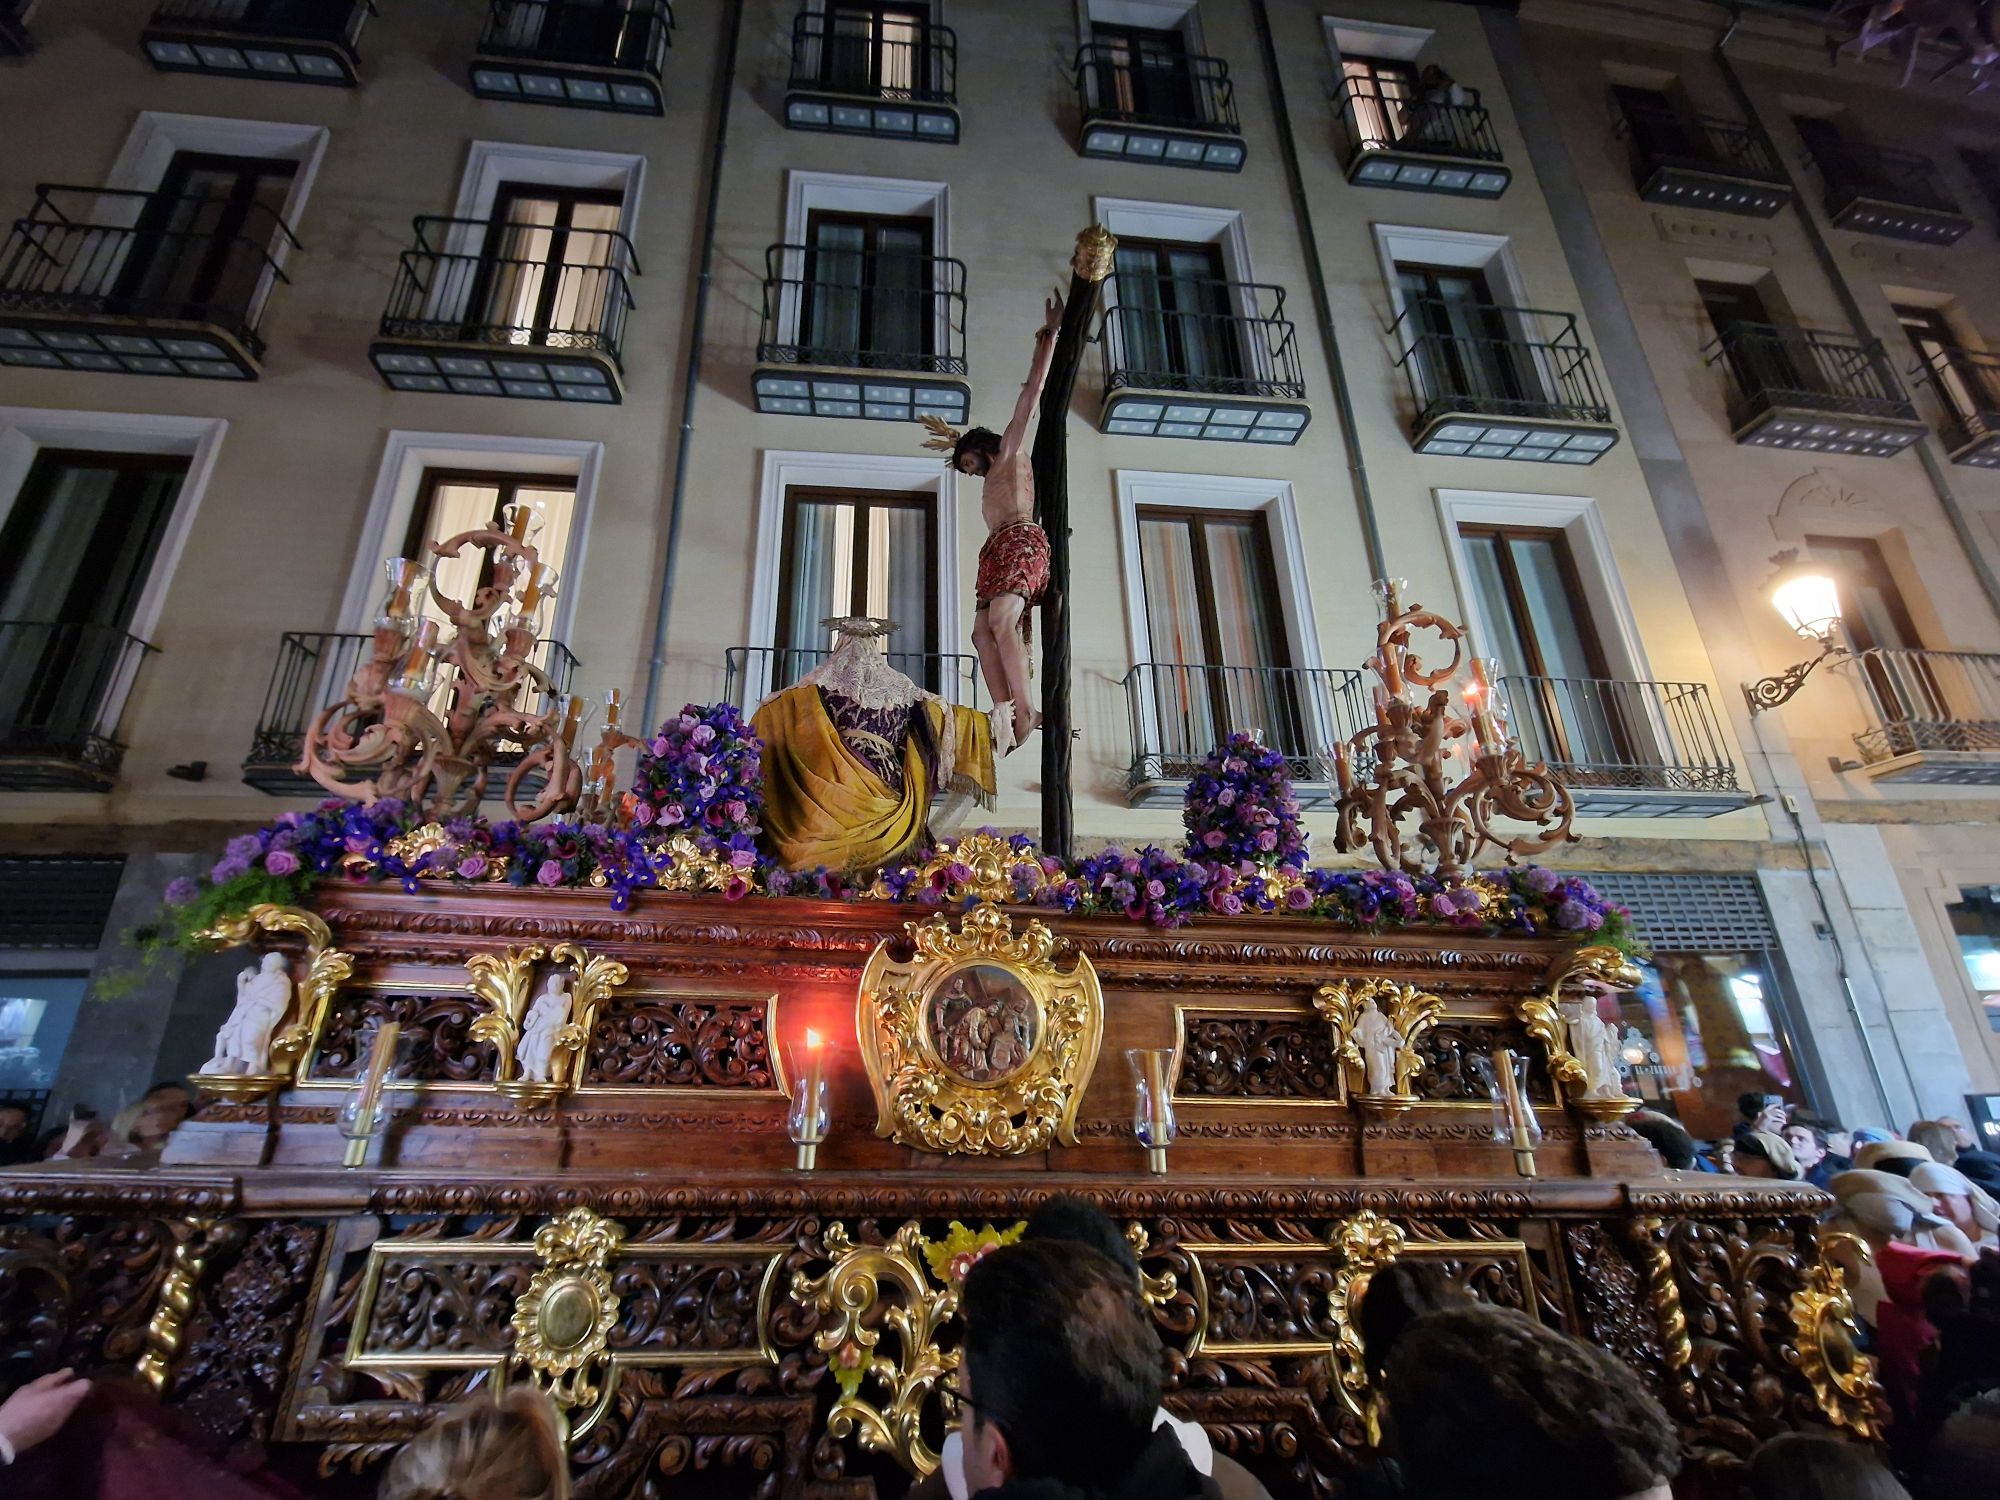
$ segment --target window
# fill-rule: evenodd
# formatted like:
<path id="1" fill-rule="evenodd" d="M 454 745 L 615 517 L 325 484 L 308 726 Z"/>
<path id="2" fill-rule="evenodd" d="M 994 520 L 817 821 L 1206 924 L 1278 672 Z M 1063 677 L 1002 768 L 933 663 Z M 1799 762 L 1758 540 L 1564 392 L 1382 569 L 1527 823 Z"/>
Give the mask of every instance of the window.
<path id="1" fill-rule="evenodd" d="M 824 38 L 820 51 L 819 87 L 838 92 L 889 98 L 909 98 L 925 89 L 931 19 L 928 5 L 884 3 L 851 3 L 847 0 L 831 0 L 824 15 Z"/>
<path id="2" fill-rule="evenodd" d="M 58 1072 L 66 1046 L 82 1007 L 89 977 L 83 973 L 0 973 L 0 1093 L 29 1107 L 32 1119 L 36 1107 L 27 1100 L 11 1097 L 18 1094 L 46 1094 Z"/>
<path id="3" fill-rule="evenodd" d="M 439 588 L 447 597 L 469 601 L 477 588 L 491 580 L 491 558 L 485 549 L 468 549 L 459 558 L 439 558 L 429 551 L 429 545 L 475 529 L 507 529 L 509 507 L 522 502 L 533 509 L 527 537 L 543 562 L 557 573 L 559 587 L 566 563 L 576 502 L 576 479 L 568 477 L 432 469 L 425 471 L 400 555 L 421 560 L 432 569 Z M 447 623 L 427 596 L 425 610 L 442 624 Z"/>
<path id="4" fill-rule="evenodd" d="M 1966 148 L 1961 148 L 1959 154 L 1963 165 L 1995 212 L 2000 214 L 2000 151 Z"/>
<path id="5" fill-rule="evenodd" d="M 1145 373 L 1136 383 L 1166 389 L 1215 390 L 1214 382 L 1240 380 L 1242 364 L 1221 245 L 1121 238 L 1115 253 L 1116 316 L 1122 358 L 1131 371 Z"/>
<path id="6" fill-rule="evenodd" d="M 1528 757 L 1570 766 L 1630 764 L 1637 726 L 1626 723 L 1625 700 L 1605 687 L 1611 677 L 1591 621 L 1567 537 L 1561 530 L 1495 525 L 1461 525 L 1460 536 L 1488 652 L 1497 657 L 1508 681 L 1508 706 Z"/>
<path id="7" fill-rule="evenodd" d="M 1200 123 L 1184 36 L 1177 30 L 1092 23 L 1090 51 L 1097 75 L 1096 103 L 1101 111 L 1127 119 L 1179 123 Z"/>
<path id="8" fill-rule="evenodd" d="M 1976 993 L 1989 1030 L 2000 1034 L 2000 887 L 1981 887 L 1962 890 L 1962 901 L 1946 908 L 1970 984 Z"/>
<path id="9" fill-rule="evenodd" d="M 1710 325 L 1723 346 L 1725 359 L 1745 396 L 1779 392 L 1808 392 L 1822 389 L 1817 364 L 1812 360 L 1810 347 L 1782 337 L 1779 322 L 1758 284 L 1697 279 L 1695 283 Z M 1805 356 L 1804 361 L 1794 357 L 1795 352 Z"/>
<path id="10" fill-rule="evenodd" d="M 1777 1092 L 1797 1106 L 1805 1099 L 1804 1083 L 1795 1073 L 1781 1020 L 1782 1000 L 1769 953 L 1758 951 L 1657 951 L 1640 965 L 1641 985 L 1616 996 L 1615 1003 L 1628 1090 L 1653 1107 L 1674 1114 L 1699 1140 L 1727 1139 L 1734 1127 L 1736 1098 L 1743 1092 Z"/>
<path id="11" fill-rule="evenodd" d="M 112 298 L 158 315 L 204 318 L 220 308 L 248 320 L 265 290 L 282 213 L 298 163 L 287 160 L 181 151 L 174 154 L 154 193 L 140 213 Z"/>
<path id="12" fill-rule="evenodd" d="M 887 369 L 922 368 L 934 345 L 932 220 L 820 210 L 809 213 L 799 341 L 807 350 L 802 362 L 850 365 Z"/>
<path id="13" fill-rule="evenodd" d="M 831 633 L 820 624 L 826 618 L 849 614 L 885 617 L 898 623 L 888 656 L 893 665 L 931 691 L 941 691 L 935 631 L 938 614 L 938 546 L 935 496 L 927 494 L 791 487 L 786 492 L 776 635 L 778 654 L 770 684 L 772 691 L 787 686 L 818 662 L 832 644 Z"/>
<path id="14" fill-rule="evenodd" d="M 1535 367 L 1533 346 L 1515 337 L 1506 310 L 1497 305 L 1484 268 L 1409 263 L 1398 261 L 1394 269 L 1416 347 L 1423 387 L 1434 398 L 1447 394 L 1482 403 L 1541 402 L 1543 386 Z"/>
<path id="15" fill-rule="evenodd" d="M 1952 718 L 1942 687 L 1922 653 L 1924 645 L 1877 541 L 1865 538 L 1808 537 L 1804 547 L 1811 558 L 1836 570 L 1842 611 L 1842 628 L 1851 650 L 1861 655 L 1860 668 L 1877 712 L 1890 724 L 1914 720 L 1936 720 Z"/>
<path id="16" fill-rule="evenodd" d="M 496 40 L 505 48 L 573 62 L 618 67 L 645 67 L 653 35 L 653 20 L 645 14 L 634 15 L 633 5 L 616 0 L 530 0 L 501 8 L 502 19 Z"/>
<path id="17" fill-rule="evenodd" d="M 623 265 L 618 232 L 623 202 L 617 191 L 555 187 L 509 182 L 499 185 L 466 306 L 467 340 L 539 346 L 561 345 L 580 335 L 595 336 L 604 326 L 616 275 Z"/>
<path id="18" fill-rule="evenodd" d="M 1307 751 L 1282 618 L 1269 533 L 1262 513 L 1140 507 L 1136 515 L 1144 614 L 1153 675 L 1149 693 L 1164 756 L 1200 758 L 1235 729 L 1255 730 L 1269 744 L 1293 756 Z"/>
<path id="19" fill-rule="evenodd" d="M 1611 89 L 1613 99 L 1625 119 L 1630 136 L 1645 157 L 1651 160 L 1706 157 L 1707 153 L 1695 129 L 1675 97 L 1666 90 L 1615 83 Z"/>
<path id="20" fill-rule="evenodd" d="M 1991 363 L 1982 364 L 1967 357 L 1940 308 L 1900 304 L 1893 307 L 1906 336 L 1947 414 L 1961 424 L 1970 422 L 1980 414 L 2000 411 L 2000 390 L 1995 387 L 2000 374 Z"/>
<path id="21" fill-rule="evenodd" d="M 1340 59 L 1341 73 L 1362 149 L 1381 149 L 1396 144 L 1407 131 L 1410 104 L 1418 92 L 1415 65 L 1405 61 L 1343 55 Z"/>
<path id="22" fill-rule="evenodd" d="M 186 457 L 116 454 L 44 449 L 36 455 L 18 497 L 0 530 L 0 733 L 14 737 L 62 739 L 91 729 L 111 696 L 124 688 L 129 660 L 126 637 L 189 467 Z"/>

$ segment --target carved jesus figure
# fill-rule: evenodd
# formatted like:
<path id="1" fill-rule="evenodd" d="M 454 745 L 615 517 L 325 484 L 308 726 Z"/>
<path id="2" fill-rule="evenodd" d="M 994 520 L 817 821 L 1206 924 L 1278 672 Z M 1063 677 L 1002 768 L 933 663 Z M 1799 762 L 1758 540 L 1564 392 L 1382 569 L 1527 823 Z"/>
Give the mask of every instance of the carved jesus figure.
<path id="1" fill-rule="evenodd" d="M 1388 1096 L 1396 1093 L 1397 1056 L 1407 1040 L 1373 998 L 1367 1000 L 1354 1028 L 1354 1039 L 1363 1059 L 1366 1093 L 1372 1096 Z"/>
<path id="2" fill-rule="evenodd" d="M 1004 433 L 978 427 L 957 435 L 932 418 L 926 424 L 950 440 L 951 465 L 958 473 L 983 479 L 982 514 L 989 534 L 978 555 L 973 643 L 991 697 L 994 749 L 1002 755 L 1020 744 L 1042 723 L 1030 700 L 1030 609 L 1042 601 L 1050 583 L 1050 549 L 1047 535 L 1035 521 L 1034 488 L 1026 435 L 1051 367 L 1063 305 L 1053 296 L 1046 304 L 1044 321 L 1037 334 L 1032 367 Z"/>
<path id="3" fill-rule="evenodd" d="M 214 1056 L 199 1070 L 204 1074 L 255 1075 L 268 1072 L 271 1034 L 290 1007 L 291 982 L 285 971 L 286 959 L 282 953 L 264 953 L 260 967 L 245 967 L 236 978 L 236 1002 L 216 1037 Z"/>

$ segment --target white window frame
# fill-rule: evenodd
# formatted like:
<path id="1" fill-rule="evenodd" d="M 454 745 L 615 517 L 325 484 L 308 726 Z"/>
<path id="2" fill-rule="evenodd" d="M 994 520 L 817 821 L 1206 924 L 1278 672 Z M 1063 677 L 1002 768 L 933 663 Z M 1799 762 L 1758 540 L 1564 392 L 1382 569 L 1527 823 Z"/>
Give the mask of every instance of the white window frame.
<path id="1" fill-rule="evenodd" d="M 748 644 L 767 653 L 747 665 L 743 702 L 754 708 L 770 693 L 770 666 L 776 646 L 787 493 L 796 488 L 929 494 L 935 510 L 937 618 L 930 624 L 941 649 L 959 637 L 960 582 L 958 565 L 957 474 L 937 459 L 918 457 L 766 449 L 762 455 L 755 544 L 755 564 L 749 605 Z M 892 636 L 888 649 L 898 649 Z"/>
<path id="2" fill-rule="evenodd" d="M 156 635 L 169 589 L 211 479 L 228 423 L 223 419 L 0 406 L 0 526 L 13 508 L 37 454 L 46 448 L 118 453 L 187 456 L 187 471 L 127 627 L 131 635 L 150 644 Z M 116 725 L 122 715 L 143 656 L 134 654 L 119 677 L 108 684 L 99 711 L 100 722 Z"/>
<path id="3" fill-rule="evenodd" d="M 1527 308 L 1533 307 L 1512 241 L 1508 236 L 1416 226 L 1379 224 L 1372 226 L 1377 252 L 1394 317 L 1400 319 L 1406 310 L 1396 266 L 1400 262 L 1481 270 L 1500 305 Z"/>
<path id="4" fill-rule="evenodd" d="M 1142 506 L 1241 514 L 1255 512 L 1264 515 L 1290 661 L 1295 668 L 1309 671 L 1323 668 L 1295 489 L 1289 481 L 1265 477 L 1225 476 L 1120 469 L 1113 471 L 1130 660 L 1133 666 L 1154 660 L 1147 617 L 1138 521 Z M 1315 728 L 1328 747 L 1339 734 L 1340 725 L 1318 724 Z M 1147 732 L 1159 743 L 1160 726 L 1154 721 L 1155 705 L 1146 702 Z"/>
<path id="5" fill-rule="evenodd" d="M 783 245 L 805 246 L 809 216 L 819 210 L 883 216 L 928 218 L 932 224 L 932 257 L 941 261 L 949 258 L 949 185 L 945 182 L 795 170 L 787 171 Z M 782 345 L 800 345 L 801 286 L 805 275 L 804 252 L 795 248 L 782 254 L 776 342 Z M 936 303 L 933 348 L 941 352 L 951 346 L 950 299 L 941 296 Z"/>
<path id="6" fill-rule="evenodd" d="M 524 182 L 548 187 L 617 192 L 621 199 L 619 229 L 630 238 L 634 237 L 646 164 L 645 155 L 474 140 L 470 145 L 452 212 L 454 218 L 477 220 L 483 225 L 491 216 L 499 187 L 506 182 Z"/>
<path id="7" fill-rule="evenodd" d="M 1085 43 L 1093 38 L 1093 23 L 1179 32 L 1190 55 L 1205 54 L 1200 23 L 1199 0 L 1079 0 L 1079 31 Z"/>
<path id="8" fill-rule="evenodd" d="M 1495 656 L 1492 630 L 1481 614 L 1472 569 L 1460 528 L 1465 524 L 1527 527 L 1561 532 L 1569 549 L 1590 624 L 1610 679 L 1644 683 L 1653 677 L 1601 509 L 1595 497 L 1438 488 L 1434 493 L 1459 606 L 1474 655 Z M 1649 726 L 1656 746 L 1663 749 L 1673 743 L 1667 725 L 1655 717 Z"/>
<path id="9" fill-rule="evenodd" d="M 1092 221 L 1108 229 L 1114 236 L 1220 246 L 1226 280 L 1235 286 L 1230 303 L 1238 319 L 1239 344 L 1251 338 L 1254 322 L 1274 312 L 1258 307 L 1250 287 L 1255 283 L 1244 213 L 1236 209 L 1094 196 Z M 1102 304 L 1106 318 L 1119 305 L 1116 272 L 1102 283 Z M 1244 369 L 1255 370 L 1262 364 L 1253 348 L 1239 347 Z"/>
<path id="10" fill-rule="evenodd" d="M 586 560 L 589 525 L 604 452 L 602 442 L 398 430 L 388 434 L 363 527 L 359 548 L 343 598 L 338 629 L 345 633 L 367 633 L 387 584 L 382 565 L 406 534 L 427 470 L 464 469 L 540 475 L 574 475 L 577 485 L 565 563 L 548 629 L 549 637 L 567 642 Z"/>
<path id="11" fill-rule="evenodd" d="M 1415 62 L 1435 35 L 1434 29 L 1338 17 L 1322 16 L 1322 26 L 1336 76 L 1340 74 L 1340 63 L 1344 55 L 1396 61 Z"/>

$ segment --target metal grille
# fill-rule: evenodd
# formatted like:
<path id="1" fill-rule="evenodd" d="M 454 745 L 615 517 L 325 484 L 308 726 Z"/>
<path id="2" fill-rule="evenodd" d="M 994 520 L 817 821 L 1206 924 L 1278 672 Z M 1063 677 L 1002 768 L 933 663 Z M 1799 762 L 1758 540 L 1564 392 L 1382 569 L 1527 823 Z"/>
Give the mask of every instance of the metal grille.
<path id="1" fill-rule="evenodd" d="M 1724 952 L 1769 950 L 1778 947 L 1777 935 L 1755 878 L 1749 875 L 1589 873 L 1584 876 L 1607 899 L 1630 909 L 1635 934 L 1653 950 L 1675 952 Z"/>
<path id="2" fill-rule="evenodd" d="M 122 874 L 124 858 L 0 858 L 0 948 L 61 949 L 93 949 L 99 946 Z"/>

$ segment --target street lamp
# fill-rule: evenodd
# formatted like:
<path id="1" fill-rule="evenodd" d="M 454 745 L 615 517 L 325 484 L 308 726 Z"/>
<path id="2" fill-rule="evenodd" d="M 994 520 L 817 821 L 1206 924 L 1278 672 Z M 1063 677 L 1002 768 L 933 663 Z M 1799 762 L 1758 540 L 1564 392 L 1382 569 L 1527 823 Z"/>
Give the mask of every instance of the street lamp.
<path id="1" fill-rule="evenodd" d="M 1837 581 L 1829 569 L 1801 560 L 1796 550 L 1787 550 L 1770 559 L 1778 569 L 1764 589 L 1773 606 L 1799 637 L 1818 643 L 1818 653 L 1780 673 L 1743 685 L 1752 715 L 1785 703 L 1797 692 L 1814 667 L 1828 656 L 1846 654 L 1846 647 L 1837 640 L 1842 618 Z"/>

